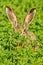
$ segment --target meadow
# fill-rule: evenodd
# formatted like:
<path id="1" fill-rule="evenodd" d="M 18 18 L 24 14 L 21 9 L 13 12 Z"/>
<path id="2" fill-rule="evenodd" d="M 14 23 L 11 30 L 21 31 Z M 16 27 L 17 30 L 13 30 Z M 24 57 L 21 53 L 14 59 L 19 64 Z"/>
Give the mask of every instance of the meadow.
<path id="1" fill-rule="evenodd" d="M 0 65 L 43 65 L 43 0 L 0 0 Z M 22 35 L 21 37 L 19 32 L 15 33 L 14 32 L 14 28 L 7 16 L 6 13 L 6 6 L 10 6 L 8 7 L 12 8 L 13 12 L 14 11 L 18 18 L 18 22 L 22 25 L 23 24 L 25 15 L 33 8 L 36 8 L 36 14 L 33 20 L 29 26 L 28 25 L 28 30 L 29 32 L 33 32 L 35 34 L 36 38 L 36 39 L 33 43 L 28 36 L 28 38 L 27 38 L 23 36 Z M 21 46 L 17 49 L 16 50 L 17 45 L 21 42 L 24 43 L 24 47 Z M 37 43 L 39 43 L 39 47 L 37 48 Z M 31 42 L 31 46 L 30 44 Z M 34 49 L 35 47 L 36 49 Z"/>

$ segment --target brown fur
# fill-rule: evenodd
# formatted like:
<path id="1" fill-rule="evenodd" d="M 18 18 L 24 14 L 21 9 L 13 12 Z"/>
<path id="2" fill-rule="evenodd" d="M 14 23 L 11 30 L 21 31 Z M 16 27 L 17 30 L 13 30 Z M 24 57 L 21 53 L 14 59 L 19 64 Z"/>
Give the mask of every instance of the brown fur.
<path id="1" fill-rule="evenodd" d="M 27 36 L 31 36 L 30 37 L 32 41 L 36 40 L 36 36 L 31 32 L 31 33 L 27 31 L 28 26 L 31 22 L 34 17 L 36 12 L 36 8 L 32 8 L 30 11 L 30 13 L 29 11 L 24 20 L 23 29 L 21 35 Z M 7 6 L 6 8 L 6 12 L 8 17 L 11 21 L 14 27 L 14 31 L 17 32 L 19 32 L 20 27 L 18 22 L 18 18 L 17 17 L 10 7 Z M 17 50 L 20 46 L 25 46 L 21 43 L 17 46 Z M 37 45 L 37 47 L 38 47 L 38 46 Z"/>

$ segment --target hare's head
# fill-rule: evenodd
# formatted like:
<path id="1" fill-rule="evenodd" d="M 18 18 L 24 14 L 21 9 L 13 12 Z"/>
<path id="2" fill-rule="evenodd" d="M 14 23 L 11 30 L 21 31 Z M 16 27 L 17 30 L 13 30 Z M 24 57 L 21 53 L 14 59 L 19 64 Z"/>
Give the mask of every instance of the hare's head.
<path id="1" fill-rule="evenodd" d="M 8 17 L 11 21 L 14 27 L 14 31 L 16 32 L 20 32 L 19 29 L 20 31 L 20 26 L 18 22 L 18 18 L 17 17 L 11 8 L 7 6 L 6 8 L 6 12 Z M 35 7 L 34 9 L 33 7 L 28 14 L 26 16 L 24 20 L 24 22 L 22 28 L 22 32 L 21 30 L 22 34 L 28 34 L 27 30 L 26 32 L 28 26 L 33 18 L 34 18 L 36 11 Z"/>
<path id="2" fill-rule="evenodd" d="M 29 11 L 31 12 L 27 12 L 29 13 L 25 16 L 23 25 L 22 26 L 22 30 L 19 29 L 21 29 L 19 22 L 18 24 L 18 18 L 17 17 L 11 8 L 7 6 L 6 9 L 6 13 L 8 17 L 11 21 L 13 25 L 15 34 L 16 32 L 20 32 L 21 31 L 21 35 L 28 36 L 29 35 L 32 41 L 36 40 L 36 39 L 35 35 L 31 32 L 27 32 L 28 25 L 29 25 L 34 17 L 36 12 L 36 8 L 33 8 Z M 25 46 L 24 45 L 20 43 L 19 45 Z M 37 49 L 39 47 L 37 44 Z M 18 45 L 17 48 L 19 47 Z M 35 48 L 36 48 L 36 47 L 35 46 Z"/>

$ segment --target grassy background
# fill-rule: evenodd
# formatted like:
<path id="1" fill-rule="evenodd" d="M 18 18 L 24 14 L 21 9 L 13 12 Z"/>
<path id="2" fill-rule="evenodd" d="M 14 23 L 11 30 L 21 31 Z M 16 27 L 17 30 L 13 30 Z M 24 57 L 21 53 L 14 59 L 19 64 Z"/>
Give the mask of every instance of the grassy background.
<path id="1" fill-rule="evenodd" d="M 43 65 L 43 0 L 30 0 L 32 1 L 28 0 L 0 0 L 0 65 Z M 25 38 L 24 36 L 20 36 L 19 33 L 14 34 L 14 30 L 12 25 L 6 15 L 6 6 L 7 6 L 11 7 L 16 14 L 18 18 L 19 23 L 22 24 L 23 24 L 23 22 L 24 18 L 28 11 L 30 11 L 31 8 L 35 7 L 37 11 L 36 14 L 35 18 L 34 19 L 30 25 L 29 24 L 28 31 L 30 31 L 34 32 L 35 36 L 36 34 L 37 39 L 37 41 L 34 42 L 33 42 L 31 47 L 31 45 L 28 44 L 32 41 L 29 40 L 29 38 Z M 19 42 L 21 42 L 22 40 L 25 44 L 25 45 L 24 49 L 23 47 L 20 47 L 20 48 L 16 50 L 16 47 Z M 40 42 L 40 47 L 36 50 L 32 50 L 32 47 L 33 46 L 37 44 L 37 42 L 38 41 L 39 42 Z"/>

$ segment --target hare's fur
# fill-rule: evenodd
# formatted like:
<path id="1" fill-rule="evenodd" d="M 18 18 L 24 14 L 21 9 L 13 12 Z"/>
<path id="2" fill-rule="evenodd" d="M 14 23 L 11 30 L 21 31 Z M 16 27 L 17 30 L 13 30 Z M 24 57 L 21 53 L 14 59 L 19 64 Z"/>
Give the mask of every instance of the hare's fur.
<path id="1" fill-rule="evenodd" d="M 30 37 L 32 41 L 36 40 L 36 36 L 31 32 L 28 32 L 27 30 L 28 26 L 31 22 L 34 17 L 36 12 L 36 8 L 33 8 L 29 11 L 31 12 L 27 12 L 29 13 L 25 16 L 24 22 L 22 28 L 23 26 L 22 32 L 21 30 L 21 35 L 27 36 L 31 36 Z M 7 6 L 6 9 L 6 13 L 8 17 L 11 21 L 14 27 L 15 34 L 16 32 L 20 32 L 19 28 L 20 30 L 20 24 L 18 22 L 18 18 L 17 17 L 10 7 Z M 18 44 L 17 49 L 19 46 Z M 23 45 L 22 44 L 22 46 L 23 46 Z"/>

